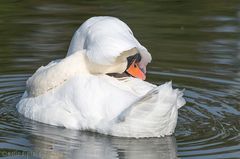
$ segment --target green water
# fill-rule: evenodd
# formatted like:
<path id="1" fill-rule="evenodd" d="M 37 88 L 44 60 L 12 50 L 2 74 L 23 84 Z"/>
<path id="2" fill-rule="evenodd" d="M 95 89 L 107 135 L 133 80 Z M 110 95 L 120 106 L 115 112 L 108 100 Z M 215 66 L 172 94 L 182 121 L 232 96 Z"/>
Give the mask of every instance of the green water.
<path id="1" fill-rule="evenodd" d="M 240 158 L 240 0 L 205 0 L 199 1 L 191 0 L 161 0 L 155 1 L 147 0 L 143 1 L 129 0 L 120 2 L 108 1 L 83 1 L 79 2 L 71 0 L 65 1 L 61 0 L 57 2 L 46 0 L 0 0 L 0 156 L 8 158 L 98 158 L 109 159 L 116 158 L 123 159 L 128 158 L 132 159 L 147 158 L 192 158 L 196 159 L 209 158 Z M 186 88 L 185 95 L 187 102 L 186 106 L 180 109 L 177 127 L 174 136 L 162 138 L 136 139 L 128 139 L 106 136 L 94 133 L 68 130 L 39 123 L 26 119 L 17 113 L 15 106 L 25 89 L 25 81 L 37 68 L 48 63 L 53 60 L 64 57 L 73 34 L 83 21 L 95 15 L 109 15 L 118 17 L 129 25 L 137 38 L 152 54 L 153 60 L 148 69 L 148 76 L 147 81 L 157 84 L 161 84 L 172 79 L 175 88 Z"/>

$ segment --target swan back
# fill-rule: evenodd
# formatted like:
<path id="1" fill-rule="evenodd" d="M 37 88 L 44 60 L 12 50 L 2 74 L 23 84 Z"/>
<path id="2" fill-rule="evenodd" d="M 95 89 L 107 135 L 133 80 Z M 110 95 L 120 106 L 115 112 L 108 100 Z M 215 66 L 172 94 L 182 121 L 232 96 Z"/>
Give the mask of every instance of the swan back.
<path id="1" fill-rule="evenodd" d="M 58 60 L 50 62 L 47 66 L 42 66 L 27 80 L 26 85 L 26 89 L 29 97 L 35 97 L 45 93 L 52 89 L 61 85 L 66 81 L 71 78 L 77 75 L 78 74 L 90 74 L 88 67 L 89 64 L 87 63 L 88 61 L 85 54 L 83 52 L 86 50 L 81 50 L 70 56 L 61 60 Z"/>

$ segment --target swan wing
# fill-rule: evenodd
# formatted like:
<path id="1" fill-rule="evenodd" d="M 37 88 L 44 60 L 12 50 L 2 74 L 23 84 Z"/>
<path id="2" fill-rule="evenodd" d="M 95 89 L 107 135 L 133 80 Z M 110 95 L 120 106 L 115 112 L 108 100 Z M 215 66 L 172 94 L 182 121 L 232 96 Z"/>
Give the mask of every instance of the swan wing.
<path id="1" fill-rule="evenodd" d="M 116 136 L 141 137 L 158 137 L 166 135 L 170 135 L 173 133 L 176 126 L 178 113 L 178 109 L 186 103 L 183 97 L 183 92 L 172 88 L 171 82 L 168 82 L 151 90 L 145 95 L 135 102 L 129 107 L 124 110 L 115 120 L 115 124 L 112 129 L 112 134 Z"/>

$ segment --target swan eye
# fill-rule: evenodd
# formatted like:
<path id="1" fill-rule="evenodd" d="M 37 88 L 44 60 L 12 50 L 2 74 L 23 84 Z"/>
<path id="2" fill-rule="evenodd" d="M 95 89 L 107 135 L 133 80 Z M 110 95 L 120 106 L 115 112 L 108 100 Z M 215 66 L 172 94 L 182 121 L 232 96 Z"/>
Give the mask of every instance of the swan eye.
<path id="1" fill-rule="evenodd" d="M 139 63 L 141 61 L 141 57 L 140 53 L 138 53 L 132 56 L 129 56 L 127 59 L 128 63 L 128 67 L 134 62 Z M 135 65 L 134 66 L 135 68 Z"/>

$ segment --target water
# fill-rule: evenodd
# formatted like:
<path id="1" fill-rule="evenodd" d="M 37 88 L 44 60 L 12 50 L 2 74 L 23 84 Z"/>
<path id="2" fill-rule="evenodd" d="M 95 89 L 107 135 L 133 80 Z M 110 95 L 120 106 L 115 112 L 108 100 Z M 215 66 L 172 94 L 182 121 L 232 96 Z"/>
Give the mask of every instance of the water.
<path id="1" fill-rule="evenodd" d="M 0 5 L 0 156 L 7 158 L 112 158 L 196 158 L 240 158 L 240 152 L 240 33 L 240 2 L 232 0 L 226 1 L 222 0 L 216 1 L 211 0 L 197 1 L 178 0 L 172 1 L 141 1 L 134 0 L 119 2 L 107 1 L 87 1 L 77 2 L 72 0 L 53 2 L 47 0 L 41 1 L 1 0 Z M 136 37 L 152 52 L 153 60 L 148 69 L 148 81 L 157 84 L 161 84 L 172 79 L 174 87 L 185 88 L 186 106 L 180 109 L 177 128 L 174 136 L 162 138 L 136 139 L 128 139 L 106 136 L 94 133 L 68 130 L 39 123 L 26 119 L 17 113 L 15 106 L 24 91 L 26 79 L 39 67 L 55 59 L 64 57 L 66 53 L 72 34 L 84 20 L 95 15 L 110 15 L 119 17 L 131 27 Z"/>

